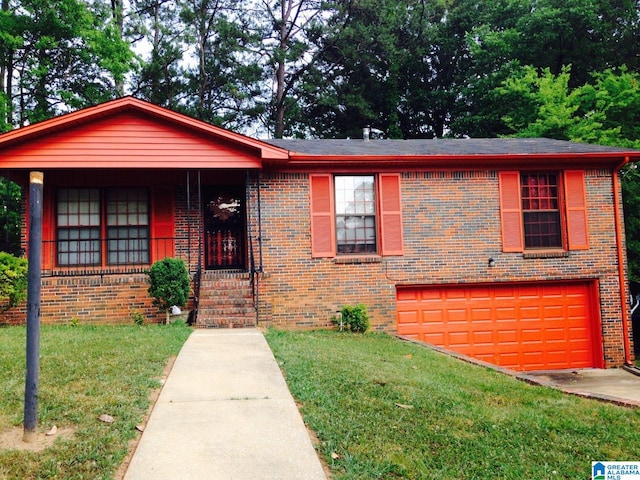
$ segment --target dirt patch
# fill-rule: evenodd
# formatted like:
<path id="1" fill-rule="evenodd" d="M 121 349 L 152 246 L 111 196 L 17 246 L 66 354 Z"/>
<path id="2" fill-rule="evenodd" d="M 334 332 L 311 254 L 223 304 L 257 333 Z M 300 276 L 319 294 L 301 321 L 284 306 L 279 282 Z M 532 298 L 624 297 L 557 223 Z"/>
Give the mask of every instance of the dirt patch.
<path id="1" fill-rule="evenodd" d="M 129 442 L 129 446 L 128 453 L 123 462 L 115 473 L 113 479 L 114 480 L 123 480 L 127 470 L 141 437 L 142 433 L 140 432 L 136 437 Z M 160 394 L 162 388 L 159 388 L 152 391 L 149 396 L 150 402 L 150 406 L 140 425 L 143 431 L 147 423 Z M 171 357 L 164 369 L 161 380 L 163 385 L 172 369 L 176 359 L 176 357 Z"/>
<path id="2" fill-rule="evenodd" d="M 27 443 L 23 441 L 24 429 L 21 425 L 0 432 L 0 450 L 17 450 L 24 451 L 39 452 L 51 447 L 56 439 L 61 438 L 69 439 L 75 434 L 75 428 L 58 428 L 55 434 L 47 435 L 43 432 L 37 432 L 35 441 Z"/>

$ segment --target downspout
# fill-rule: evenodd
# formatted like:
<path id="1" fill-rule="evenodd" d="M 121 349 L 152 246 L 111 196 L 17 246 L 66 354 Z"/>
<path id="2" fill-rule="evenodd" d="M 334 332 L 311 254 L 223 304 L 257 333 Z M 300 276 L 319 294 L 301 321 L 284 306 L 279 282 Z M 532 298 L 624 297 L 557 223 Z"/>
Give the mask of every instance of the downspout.
<path id="1" fill-rule="evenodd" d="M 191 271 L 191 247 L 190 249 L 191 241 L 191 205 L 190 182 L 190 171 L 186 171 L 186 185 L 187 207 L 187 263 L 189 271 Z"/>
<path id="2" fill-rule="evenodd" d="M 262 232 L 261 209 L 261 173 L 262 172 L 258 171 L 257 182 L 257 186 L 258 220 L 258 236 L 259 258 L 259 265 L 258 272 L 263 274 L 263 259 L 262 236 Z"/>
<path id="3" fill-rule="evenodd" d="M 626 287 L 624 269 L 625 262 L 624 247 L 622 243 L 622 225 L 624 220 L 620 208 L 620 182 L 619 177 L 621 168 L 629 162 L 629 157 L 625 157 L 625 160 L 615 168 L 612 176 L 613 181 L 614 210 L 616 230 L 616 242 L 618 266 L 618 273 L 620 288 L 620 295 L 622 315 L 623 344 L 624 346 L 624 364 L 630 366 L 634 364 L 631 360 L 629 334 L 629 318 L 627 310 L 627 302 Z"/>

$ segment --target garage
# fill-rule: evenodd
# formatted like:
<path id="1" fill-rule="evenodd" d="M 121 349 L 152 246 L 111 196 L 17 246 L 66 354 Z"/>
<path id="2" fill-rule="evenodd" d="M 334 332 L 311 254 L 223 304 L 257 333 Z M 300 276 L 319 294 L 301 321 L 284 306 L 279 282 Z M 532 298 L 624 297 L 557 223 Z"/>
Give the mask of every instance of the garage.
<path id="1" fill-rule="evenodd" d="M 571 282 L 513 283 L 478 285 L 448 285 L 397 287 L 397 328 L 399 334 L 500 366 L 520 371 L 602 367 L 602 353 L 600 327 L 597 305 L 597 283 L 592 282 Z"/>

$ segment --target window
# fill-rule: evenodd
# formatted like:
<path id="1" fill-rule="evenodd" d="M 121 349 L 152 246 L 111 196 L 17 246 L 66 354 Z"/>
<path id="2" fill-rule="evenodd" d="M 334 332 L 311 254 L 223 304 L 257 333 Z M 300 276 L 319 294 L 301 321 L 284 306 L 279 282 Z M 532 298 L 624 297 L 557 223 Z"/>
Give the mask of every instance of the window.
<path id="1" fill-rule="evenodd" d="M 149 263 L 149 209 L 148 193 L 145 189 L 128 188 L 126 189 L 110 189 L 103 191 L 99 189 L 59 189 L 57 201 L 57 263 L 61 266 L 83 266 L 116 265 L 145 264 Z M 103 258 L 103 241 L 106 237 L 106 258 Z"/>
<path id="2" fill-rule="evenodd" d="M 525 248 L 562 248 L 561 222 L 558 198 L 557 174 L 531 174 L 521 174 L 521 191 Z"/>
<path id="3" fill-rule="evenodd" d="M 108 264 L 113 265 L 136 264 L 144 264 L 149 263 L 149 222 L 147 192 L 143 190 L 130 188 L 131 189 L 116 189 L 107 191 L 107 240 Z"/>
<path id="4" fill-rule="evenodd" d="M 82 266 L 100 264 L 100 208 L 99 189 L 61 189 L 58 193 L 57 217 L 58 259 L 58 264 L 62 266 L 77 265 Z"/>
<path id="5" fill-rule="evenodd" d="M 499 172 L 500 205 L 502 229 L 503 252 L 522 252 L 526 249 L 564 249 L 573 250 L 588 249 L 587 216 L 584 171 L 574 170 L 554 173 L 546 172 L 527 173 L 513 172 Z"/>
<path id="6" fill-rule="evenodd" d="M 371 174 L 370 176 L 335 176 L 335 185 L 336 234 L 337 242 L 337 253 L 342 254 L 367 253 L 377 253 L 376 232 L 376 206 L 374 178 Z"/>
<path id="7" fill-rule="evenodd" d="M 402 221 L 400 191 L 401 180 L 399 174 L 385 174 L 374 175 L 348 175 L 310 174 L 311 243 L 312 257 L 333 257 L 337 255 L 359 254 L 363 255 L 403 255 Z"/>

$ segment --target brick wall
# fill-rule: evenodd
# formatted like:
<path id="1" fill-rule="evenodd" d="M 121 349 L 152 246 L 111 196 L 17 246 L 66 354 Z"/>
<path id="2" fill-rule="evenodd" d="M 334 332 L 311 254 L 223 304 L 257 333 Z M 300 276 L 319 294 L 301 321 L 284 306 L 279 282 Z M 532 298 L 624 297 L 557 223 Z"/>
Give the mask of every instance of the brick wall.
<path id="1" fill-rule="evenodd" d="M 247 210 L 255 264 L 258 271 L 258 312 L 260 324 L 294 328 L 314 328 L 332 326 L 331 318 L 342 305 L 361 303 L 367 304 L 373 329 L 394 332 L 396 323 L 395 294 L 398 285 L 443 284 L 562 280 L 594 280 L 599 287 L 604 356 L 607 366 L 622 365 L 624 354 L 617 259 L 611 171 L 590 169 L 586 174 L 588 221 L 590 249 L 572 251 L 567 255 L 538 258 L 517 253 L 502 253 L 497 171 L 447 172 L 407 172 L 402 174 L 404 256 L 311 258 L 308 175 L 301 173 L 264 173 L 260 179 L 261 210 L 257 209 L 258 177 L 252 174 L 248 189 L 250 204 Z M 147 291 L 148 285 L 144 273 L 78 277 L 44 277 L 42 315 L 44 322 L 68 322 L 77 317 L 81 322 L 132 322 L 132 312 L 139 311 L 150 321 L 161 321 L 163 317 L 151 304 Z M 184 235 L 191 228 L 191 243 L 177 241 L 176 248 L 178 257 L 191 256 L 192 269 L 198 258 L 198 222 L 193 212 L 188 223 L 186 196 L 182 187 L 175 187 L 176 235 Z M 25 319 L 24 306 L 4 314 L 1 323 L 21 323 Z M 488 258 L 495 259 L 496 267 L 488 268 Z M 192 195 L 192 206 L 198 204 Z"/>
<path id="2" fill-rule="evenodd" d="M 134 323 L 133 314 L 138 312 L 144 315 L 145 322 L 152 323 L 162 322 L 165 318 L 164 314 L 151 305 L 151 299 L 147 292 L 148 282 L 145 274 L 124 274 L 122 275 L 104 275 L 57 277 L 46 277 L 42 279 L 41 322 L 46 323 L 66 324 L 77 321 L 83 324 L 92 323 Z M 22 306 L 5 313 L 2 319 L 3 323 L 15 324 L 24 323 L 26 319 L 26 305 Z"/>
<path id="3" fill-rule="evenodd" d="M 311 258 L 308 176 L 300 173 L 265 175 L 262 180 L 261 196 L 262 204 L 263 274 L 260 278 L 259 317 L 262 323 L 291 328 L 325 327 L 331 324 L 331 318 L 342 305 L 364 303 L 368 307 L 373 329 L 395 331 L 395 294 L 397 285 L 538 281 L 590 279 L 597 281 L 600 289 L 600 312 L 604 337 L 603 348 L 607 366 L 623 364 L 624 356 L 617 260 L 611 172 L 603 170 L 586 171 L 586 181 L 590 248 L 558 256 L 526 256 L 521 253 L 502 253 L 497 171 L 403 173 L 402 178 L 402 196 L 405 252 L 403 256 L 352 258 Z M 488 258 L 495 259 L 496 267 L 488 268 Z"/>

